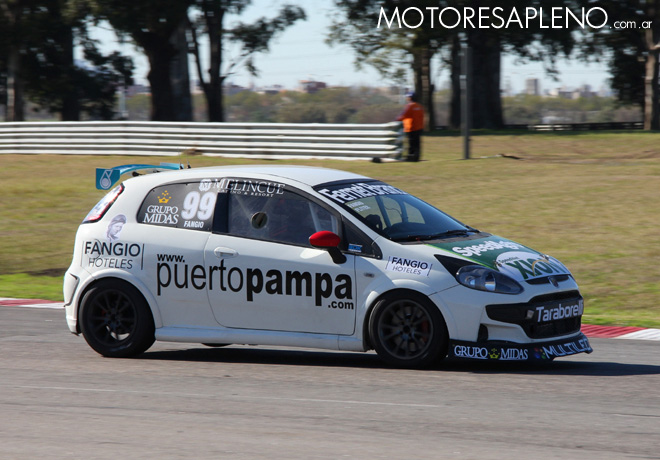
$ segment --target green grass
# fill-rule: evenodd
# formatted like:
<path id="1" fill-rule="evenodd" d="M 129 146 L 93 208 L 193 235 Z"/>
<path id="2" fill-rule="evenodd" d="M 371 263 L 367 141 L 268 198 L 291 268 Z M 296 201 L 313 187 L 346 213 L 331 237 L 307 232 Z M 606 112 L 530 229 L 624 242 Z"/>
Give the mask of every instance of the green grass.
<path id="1" fill-rule="evenodd" d="M 483 230 L 509 238 L 559 258 L 572 270 L 586 299 L 585 321 L 590 323 L 660 327 L 660 268 L 660 134 L 643 132 L 549 133 L 510 132 L 506 133 L 476 132 L 471 143 L 473 161 L 462 161 L 462 139 L 454 133 L 444 132 L 423 137 L 423 161 L 419 163 L 374 163 L 362 161 L 311 160 L 289 161 L 186 157 L 181 160 L 196 166 L 227 164 L 311 164 L 352 171 L 381 179 L 421 197 L 466 223 Z M 60 300 L 61 276 L 69 264 L 76 230 L 81 220 L 103 194 L 94 188 L 95 167 L 108 167 L 126 163 L 149 163 L 177 160 L 165 157 L 107 157 L 2 155 L 0 161 L 0 275 L 26 273 L 28 278 L 0 276 L 0 296 L 24 296 Z"/>
<path id="2" fill-rule="evenodd" d="M 28 298 L 29 299 L 62 300 L 62 276 L 57 276 L 37 275 L 22 273 L 10 274 L 0 275 L 0 297 Z"/>

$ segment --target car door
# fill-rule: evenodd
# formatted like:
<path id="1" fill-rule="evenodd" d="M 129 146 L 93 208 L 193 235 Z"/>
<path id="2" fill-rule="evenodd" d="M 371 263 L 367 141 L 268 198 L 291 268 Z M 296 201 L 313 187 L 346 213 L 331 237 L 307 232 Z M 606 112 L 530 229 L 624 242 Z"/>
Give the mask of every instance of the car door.
<path id="1" fill-rule="evenodd" d="M 348 254 L 344 263 L 335 263 L 327 250 L 313 248 L 309 243 L 309 237 L 317 231 L 328 230 L 340 234 L 340 220 L 338 215 L 324 207 L 310 197 L 288 185 L 261 181 L 263 186 L 258 188 L 253 180 L 235 180 L 230 188 L 219 193 L 214 232 L 209 238 L 205 251 L 206 271 L 210 274 L 207 290 L 212 310 L 218 323 L 226 327 L 250 329 L 351 335 L 355 328 L 356 295 L 355 278 L 355 257 Z"/>
<path id="2" fill-rule="evenodd" d="M 191 182 L 166 184 L 152 189 L 147 195 L 138 212 L 137 220 L 141 227 L 144 250 L 142 278 L 157 300 L 164 326 L 206 326 L 215 324 L 206 293 L 206 275 L 204 271 L 204 249 L 211 231 L 217 193 L 208 191 L 205 184 L 197 181 Z"/>

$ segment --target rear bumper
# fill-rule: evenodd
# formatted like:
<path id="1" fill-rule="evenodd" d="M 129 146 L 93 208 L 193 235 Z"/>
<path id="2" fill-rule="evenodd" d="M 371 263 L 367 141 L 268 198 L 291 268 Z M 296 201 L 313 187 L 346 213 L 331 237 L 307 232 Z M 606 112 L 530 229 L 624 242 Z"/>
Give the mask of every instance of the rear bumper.
<path id="1" fill-rule="evenodd" d="M 484 360 L 515 361 L 550 361 L 556 358 L 582 353 L 589 353 L 593 351 L 586 336 L 581 333 L 559 340 L 543 341 L 521 344 L 517 343 L 496 341 L 474 342 L 450 340 L 449 356 L 461 358 Z"/>

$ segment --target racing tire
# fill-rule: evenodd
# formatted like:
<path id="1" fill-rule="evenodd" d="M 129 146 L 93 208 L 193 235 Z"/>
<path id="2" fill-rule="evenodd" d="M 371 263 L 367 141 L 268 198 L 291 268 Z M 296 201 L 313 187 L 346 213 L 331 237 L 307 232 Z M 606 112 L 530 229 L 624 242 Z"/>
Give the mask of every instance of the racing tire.
<path id="1" fill-rule="evenodd" d="M 139 291 L 133 286 L 128 283 L 118 280 L 101 280 L 88 290 L 82 298 L 80 314 L 82 334 L 91 348 L 105 357 L 122 358 L 132 357 L 140 354 L 147 350 L 155 341 L 155 328 L 152 314 L 146 301 Z"/>
<path id="2" fill-rule="evenodd" d="M 446 324 L 438 308 L 425 297 L 412 291 L 388 293 L 376 303 L 369 322 L 369 330 L 371 341 L 379 357 L 390 365 L 403 368 L 426 368 L 447 356 L 448 344 L 448 334 Z"/>

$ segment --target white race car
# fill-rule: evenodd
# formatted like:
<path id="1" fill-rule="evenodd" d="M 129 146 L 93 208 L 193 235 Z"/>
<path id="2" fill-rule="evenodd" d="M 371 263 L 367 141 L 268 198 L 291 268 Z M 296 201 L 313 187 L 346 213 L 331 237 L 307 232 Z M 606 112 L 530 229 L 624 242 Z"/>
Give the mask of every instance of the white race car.
<path id="1" fill-rule="evenodd" d="M 68 328 L 75 334 L 82 333 L 89 345 L 104 357 L 129 357 L 145 352 L 156 340 L 216 345 L 239 344 L 292 346 L 364 352 L 373 348 L 385 362 L 398 367 L 426 367 L 446 356 L 490 360 L 547 360 L 593 350 L 580 330 L 584 301 L 568 269 L 556 259 L 509 240 L 474 229 L 394 186 L 349 172 L 319 168 L 288 166 L 257 166 L 184 169 L 168 164 L 159 166 L 133 165 L 97 170 L 97 188 L 110 189 L 123 173 L 145 169 L 152 173 L 129 179 L 114 188 L 92 209 L 78 229 L 72 263 L 63 280 Z"/>

